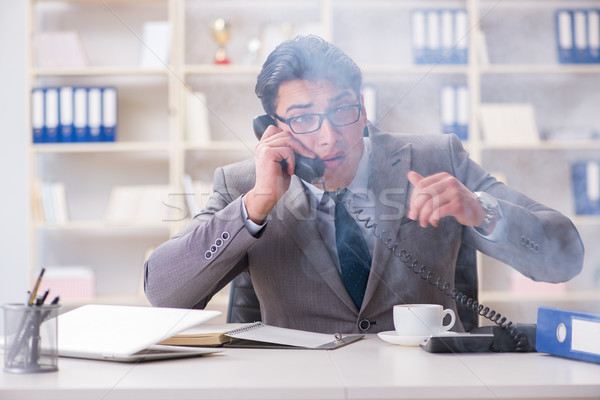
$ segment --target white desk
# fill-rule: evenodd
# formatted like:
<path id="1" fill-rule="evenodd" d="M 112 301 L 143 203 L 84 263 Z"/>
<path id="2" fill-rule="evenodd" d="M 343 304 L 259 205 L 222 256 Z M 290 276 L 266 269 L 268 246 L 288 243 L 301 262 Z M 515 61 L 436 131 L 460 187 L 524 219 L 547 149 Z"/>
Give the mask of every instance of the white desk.
<path id="1" fill-rule="evenodd" d="M 333 351 L 305 350 L 280 350 L 228 349 L 219 354 L 206 357 L 132 364 L 60 358 L 58 372 L 24 375 L 0 373 L 0 399 L 40 399 L 44 400 L 127 399 L 392 399 L 468 398 L 473 399 L 574 398 L 600 398 L 600 365 L 555 357 L 537 353 L 475 354 L 430 354 L 418 348 L 401 347 L 385 343 L 376 336 L 370 334 L 366 339 Z"/>

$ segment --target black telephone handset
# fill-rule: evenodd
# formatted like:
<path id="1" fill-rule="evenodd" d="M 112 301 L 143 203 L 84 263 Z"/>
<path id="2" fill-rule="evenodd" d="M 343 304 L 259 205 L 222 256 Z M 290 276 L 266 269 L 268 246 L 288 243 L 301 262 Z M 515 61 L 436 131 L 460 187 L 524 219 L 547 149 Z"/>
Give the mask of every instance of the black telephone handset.
<path id="1" fill-rule="evenodd" d="M 310 183 L 314 183 L 322 178 L 325 168 L 323 161 L 319 158 L 314 158 L 306 157 L 296 153 L 294 153 L 295 159 L 295 165 L 294 174 L 306 181 Z M 270 116 L 265 114 L 254 118 L 253 123 L 253 127 L 256 137 L 260 140 L 264 132 L 269 125 L 276 125 L 275 121 Z M 283 168 L 287 168 L 287 162 L 282 159 L 281 164 Z"/>

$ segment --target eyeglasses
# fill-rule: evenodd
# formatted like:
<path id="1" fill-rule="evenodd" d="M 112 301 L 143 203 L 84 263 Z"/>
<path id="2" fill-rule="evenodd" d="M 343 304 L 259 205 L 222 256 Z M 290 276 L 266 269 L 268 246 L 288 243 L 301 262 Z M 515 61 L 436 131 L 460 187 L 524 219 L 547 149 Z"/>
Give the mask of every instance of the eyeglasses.
<path id="1" fill-rule="evenodd" d="M 282 118 L 275 114 L 275 117 L 289 126 L 294 134 L 306 134 L 318 131 L 321 127 L 324 119 L 327 118 L 332 125 L 339 127 L 354 124 L 359 120 L 361 112 L 361 108 L 360 104 L 354 104 L 337 108 L 325 114 L 306 114 L 286 119 Z"/>

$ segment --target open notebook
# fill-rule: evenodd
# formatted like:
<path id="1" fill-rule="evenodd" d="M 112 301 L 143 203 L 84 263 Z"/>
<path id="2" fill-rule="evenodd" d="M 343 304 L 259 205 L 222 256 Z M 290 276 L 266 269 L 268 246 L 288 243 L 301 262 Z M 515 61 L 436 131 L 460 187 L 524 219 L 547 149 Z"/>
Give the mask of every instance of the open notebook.
<path id="1" fill-rule="evenodd" d="M 130 362 L 171 358 L 190 357 L 214 353 L 215 349 L 186 348 L 157 345 L 161 341 L 195 325 L 201 324 L 221 314 L 217 311 L 163 308 L 101 305 L 86 305 L 58 316 L 58 352 L 60 356 Z"/>
<path id="2" fill-rule="evenodd" d="M 186 330 L 162 342 L 162 344 L 186 346 L 214 346 L 235 347 L 317 349 L 333 350 L 361 339 L 363 335 L 326 334 L 266 325 L 260 322 L 245 324 L 234 324 L 216 325 L 206 324 Z"/>

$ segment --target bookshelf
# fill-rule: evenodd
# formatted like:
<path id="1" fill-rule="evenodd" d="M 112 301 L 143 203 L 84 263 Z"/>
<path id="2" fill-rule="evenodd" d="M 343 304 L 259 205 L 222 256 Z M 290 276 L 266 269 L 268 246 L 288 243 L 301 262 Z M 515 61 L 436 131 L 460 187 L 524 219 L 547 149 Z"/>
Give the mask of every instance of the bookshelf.
<path id="1" fill-rule="evenodd" d="M 600 131 L 600 118 L 594 109 L 599 91 L 600 64 L 558 64 L 554 34 L 554 11 L 560 8 L 595 8 L 596 1 L 488 0 L 312 0 L 260 1 L 218 0 L 28 0 L 28 38 L 52 30 L 75 31 L 80 36 L 90 63 L 85 67 L 42 67 L 36 62 L 34 40 L 28 42 L 28 95 L 34 86 L 112 85 L 118 89 L 118 131 L 115 143 L 54 143 L 32 144 L 30 132 L 26 132 L 31 178 L 65 182 L 70 221 L 61 225 L 33 221 L 30 227 L 32 257 L 30 276 L 42 265 L 89 265 L 96 273 L 97 294 L 90 302 L 146 304 L 139 288 L 144 255 L 187 222 L 181 178 L 187 173 L 194 180 L 211 181 L 214 167 L 250 157 L 255 143 L 250 121 L 263 110 L 254 95 L 254 83 L 269 44 L 291 32 L 314 32 L 332 41 L 355 59 L 364 72 L 364 83 L 376 89 L 376 114 L 369 117 L 385 130 L 435 134 L 440 132 L 440 88 L 451 83 L 468 86 L 468 140 L 464 141 L 473 158 L 490 171 L 506 179 L 508 184 L 572 217 L 592 255 L 586 257 L 585 273 L 568 284 L 562 293 L 539 293 L 524 300 L 510 289 L 510 269 L 482 256 L 479 261 L 482 298 L 498 309 L 509 308 L 517 314 L 512 319 L 526 318 L 552 295 L 552 302 L 589 310 L 600 305 L 600 269 L 593 255 L 593 245 L 600 234 L 600 220 L 595 216 L 575 216 L 570 186 L 569 162 L 600 156 L 599 140 L 541 141 L 537 144 L 486 144 L 477 117 L 483 102 L 533 103 L 539 129 L 586 127 Z M 466 9 L 468 17 L 468 61 L 464 64 L 413 64 L 411 37 L 411 12 L 416 9 Z M 173 196 L 163 200 L 177 215 L 148 222 L 109 224 L 104 217 L 112 188 L 127 185 L 164 185 Z M 145 22 L 168 21 L 172 28 L 169 63 L 150 68 L 138 66 Z M 207 136 L 202 140 L 188 139 L 186 108 L 190 91 L 205 95 Z M 218 17 L 231 22 L 231 37 L 226 46 L 231 64 L 215 66 L 213 59 L 217 46 L 211 36 L 210 23 Z M 258 39 L 264 45 L 262 51 L 250 51 Z M 222 307 L 226 302 L 224 294 L 214 301 Z"/>

